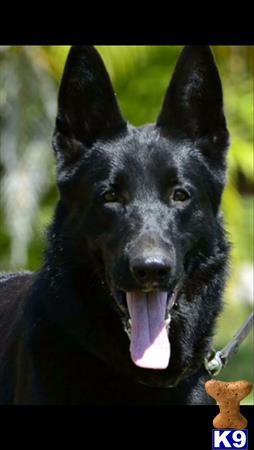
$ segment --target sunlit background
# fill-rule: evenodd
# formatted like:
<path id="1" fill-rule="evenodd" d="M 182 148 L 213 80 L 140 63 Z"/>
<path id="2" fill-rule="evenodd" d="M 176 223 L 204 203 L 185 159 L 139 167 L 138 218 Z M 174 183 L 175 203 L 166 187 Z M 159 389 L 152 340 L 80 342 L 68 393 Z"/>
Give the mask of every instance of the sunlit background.
<path id="1" fill-rule="evenodd" d="M 57 91 L 68 47 L 19 46 L 11 47 L 0 47 L 0 271 L 11 271 L 24 269 L 39 270 L 45 245 L 45 229 L 51 221 L 58 194 L 55 183 L 55 166 L 51 144 L 51 139 L 56 111 Z M 223 199 L 223 206 L 227 231 L 233 245 L 231 257 L 231 272 L 225 295 L 225 309 L 218 323 L 214 346 L 219 349 L 225 345 L 248 316 L 253 306 L 253 206 L 254 184 L 253 157 L 253 46 L 213 46 L 223 83 L 225 108 L 231 138 L 231 146 L 228 159 L 229 166 L 227 187 Z M 134 126 L 155 120 L 181 47 L 173 46 L 98 46 L 112 79 L 124 115 Z M 251 334 L 241 347 L 238 353 L 218 377 L 227 380 L 245 379 L 254 382 L 253 334 Z M 253 393 L 245 401 L 253 405 Z"/>

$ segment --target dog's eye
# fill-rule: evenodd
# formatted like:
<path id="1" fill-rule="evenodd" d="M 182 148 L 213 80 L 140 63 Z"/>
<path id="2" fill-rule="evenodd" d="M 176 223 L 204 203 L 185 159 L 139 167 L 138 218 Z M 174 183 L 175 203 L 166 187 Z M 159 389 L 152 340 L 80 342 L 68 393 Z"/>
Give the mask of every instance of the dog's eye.
<path id="1" fill-rule="evenodd" d="M 189 195 L 185 190 L 181 189 L 176 189 L 173 194 L 173 200 L 176 202 L 183 202 L 187 200 L 188 198 L 189 200 Z"/>
<path id="2" fill-rule="evenodd" d="M 105 203 L 109 203 L 118 202 L 119 200 L 117 195 L 115 191 L 114 190 L 110 190 L 108 191 L 103 194 L 103 198 Z"/>

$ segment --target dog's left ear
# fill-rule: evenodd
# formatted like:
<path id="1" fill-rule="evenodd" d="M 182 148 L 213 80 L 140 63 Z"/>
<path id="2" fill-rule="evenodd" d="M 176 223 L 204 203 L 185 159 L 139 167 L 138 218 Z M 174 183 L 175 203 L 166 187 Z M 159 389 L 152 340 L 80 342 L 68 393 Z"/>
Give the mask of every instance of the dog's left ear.
<path id="1" fill-rule="evenodd" d="M 58 111 L 53 141 L 53 146 L 59 160 L 65 163 L 76 159 L 81 153 L 98 139 L 109 139 L 125 128 L 126 124 L 119 109 L 116 98 L 109 76 L 102 60 L 96 49 L 92 46 L 72 46 L 69 52 L 60 86 L 58 100 Z"/>
<path id="2" fill-rule="evenodd" d="M 169 135 L 186 138 L 195 141 L 196 145 L 203 149 L 207 155 L 215 159 L 220 156 L 216 153 L 216 148 L 220 149 L 220 154 L 228 145 L 228 135 L 225 118 L 223 110 L 223 98 L 221 82 L 212 52 L 209 46 L 185 46 L 180 56 L 171 81 L 167 91 L 161 111 L 157 121 L 157 126 Z"/>

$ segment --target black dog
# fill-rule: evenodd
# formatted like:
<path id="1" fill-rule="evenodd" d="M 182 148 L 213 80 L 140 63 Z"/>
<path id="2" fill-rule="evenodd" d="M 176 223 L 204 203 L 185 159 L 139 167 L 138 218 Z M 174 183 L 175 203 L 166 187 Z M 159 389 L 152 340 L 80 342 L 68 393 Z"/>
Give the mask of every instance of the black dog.
<path id="1" fill-rule="evenodd" d="M 204 358 L 210 347 L 216 319 L 221 310 L 221 298 L 224 286 L 229 246 L 225 238 L 219 206 L 225 181 L 226 154 L 229 140 L 224 116 L 221 82 L 211 51 L 208 46 L 183 48 L 156 124 L 135 128 L 124 120 L 119 110 L 109 77 L 99 55 L 93 47 L 73 47 L 68 56 L 59 93 L 59 106 L 53 141 L 56 156 L 60 197 L 48 238 L 48 246 L 43 267 L 37 274 L 25 273 L 3 275 L 0 280 L 0 404 L 83 404 L 87 405 L 112 404 L 136 405 L 177 404 L 200 404 L 210 402 L 203 388 L 208 377 L 203 367 Z"/>

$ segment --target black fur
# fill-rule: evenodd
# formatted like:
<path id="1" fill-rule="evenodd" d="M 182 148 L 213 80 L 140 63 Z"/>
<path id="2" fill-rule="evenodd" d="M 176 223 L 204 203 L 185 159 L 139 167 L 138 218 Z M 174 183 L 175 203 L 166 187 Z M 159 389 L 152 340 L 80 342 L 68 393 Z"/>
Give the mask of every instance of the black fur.
<path id="1" fill-rule="evenodd" d="M 0 276 L 0 404 L 131 404 L 198 404 L 210 402 L 203 387 L 208 377 L 203 368 L 204 357 L 210 347 L 216 319 L 221 311 L 229 245 L 225 238 L 220 210 L 221 195 L 225 184 L 225 172 L 228 137 L 223 108 L 221 83 L 211 50 L 207 47 L 184 47 L 171 81 L 156 125 L 134 128 L 122 118 L 107 72 L 99 55 L 93 47 L 73 47 L 68 57 L 59 93 L 59 105 L 53 144 L 56 156 L 60 197 L 48 236 L 48 245 L 43 266 L 38 273 L 13 274 Z M 124 331 L 122 314 L 117 302 L 123 301 L 123 292 L 142 289 L 142 282 L 133 275 L 132 262 L 143 255 L 148 250 L 166 255 L 171 271 L 158 282 L 158 288 L 178 291 L 177 301 L 172 311 L 170 334 L 172 354 L 168 368 L 164 370 L 140 369 L 130 359 L 128 335 Z M 184 199 L 177 200 L 175 189 L 184 190 Z"/>

